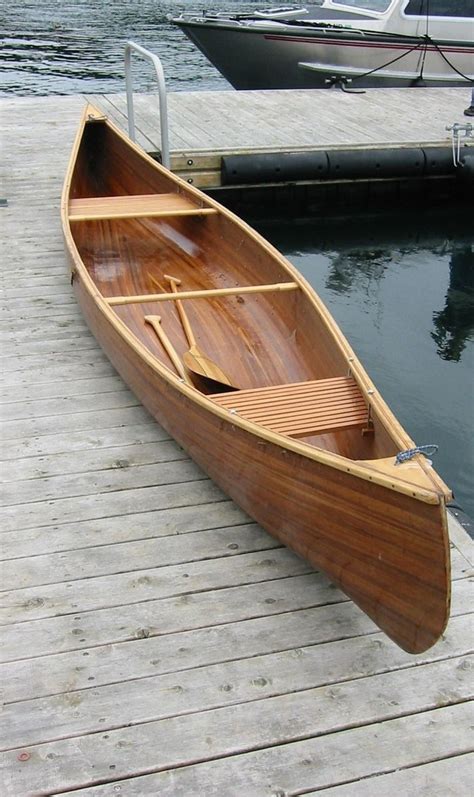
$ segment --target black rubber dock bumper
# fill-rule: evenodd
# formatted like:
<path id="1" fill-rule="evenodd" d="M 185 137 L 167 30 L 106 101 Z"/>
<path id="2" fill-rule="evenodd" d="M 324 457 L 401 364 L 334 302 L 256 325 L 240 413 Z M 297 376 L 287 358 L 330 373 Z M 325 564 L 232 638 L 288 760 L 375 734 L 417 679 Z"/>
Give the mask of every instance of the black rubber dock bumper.
<path id="1" fill-rule="evenodd" d="M 452 176 L 455 171 L 451 147 L 400 147 L 365 150 L 318 150 L 314 151 L 267 153 L 223 156 L 221 167 L 221 186 L 242 185 L 255 185 L 317 181 L 366 180 L 412 177 Z"/>

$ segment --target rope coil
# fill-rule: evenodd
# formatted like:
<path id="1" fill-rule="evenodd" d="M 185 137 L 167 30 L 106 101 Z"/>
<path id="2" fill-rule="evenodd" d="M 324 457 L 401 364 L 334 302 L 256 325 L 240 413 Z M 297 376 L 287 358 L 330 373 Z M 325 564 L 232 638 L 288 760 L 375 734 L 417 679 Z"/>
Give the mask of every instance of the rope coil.
<path id="1" fill-rule="evenodd" d="M 438 451 L 438 445 L 433 444 L 419 446 L 400 452 L 396 456 L 395 465 L 398 465 L 413 458 L 416 454 L 421 454 L 426 457 L 432 456 L 434 454 Z"/>

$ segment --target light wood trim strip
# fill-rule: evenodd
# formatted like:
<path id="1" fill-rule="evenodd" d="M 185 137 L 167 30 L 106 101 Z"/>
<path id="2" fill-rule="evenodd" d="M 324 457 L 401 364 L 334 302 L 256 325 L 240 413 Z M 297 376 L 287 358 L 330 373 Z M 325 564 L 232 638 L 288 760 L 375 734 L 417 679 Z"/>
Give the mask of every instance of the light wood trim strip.
<path id="1" fill-rule="evenodd" d="M 216 214 L 218 212 L 215 208 L 196 205 L 183 195 L 176 193 L 164 193 L 160 194 L 101 197 L 93 197 L 70 199 L 68 207 L 68 216 L 70 222 L 97 220 L 137 218 L 144 217 L 155 217 Z"/>
<path id="2" fill-rule="evenodd" d="M 169 293 L 151 294 L 128 296 L 103 297 L 109 306 L 114 306 L 132 303 L 142 303 L 160 301 L 174 301 L 184 299 L 209 298 L 213 297 L 257 293 L 290 291 L 299 289 L 299 285 L 295 282 L 289 282 L 285 283 L 277 283 L 266 285 L 244 286 L 232 288 L 224 288 L 190 291 L 183 291 L 179 293 Z"/>

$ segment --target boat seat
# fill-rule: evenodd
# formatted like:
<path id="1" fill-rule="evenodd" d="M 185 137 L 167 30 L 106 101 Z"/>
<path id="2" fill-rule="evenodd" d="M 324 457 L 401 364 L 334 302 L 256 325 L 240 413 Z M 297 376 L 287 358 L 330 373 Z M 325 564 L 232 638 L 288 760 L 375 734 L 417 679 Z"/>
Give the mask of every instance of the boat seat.
<path id="1" fill-rule="evenodd" d="M 274 432 L 295 438 L 339 431 L 355 427 L 364 429 L 369 426 L 369 409 L 357 383 L 352 377 L 337 377 L 326 379 L 215 394 L 207 396 L 231 413 L 258 424 Z"/>
<path id="2" fill-rule="evenodd" d="M 218 213 L 216 209 L 209 207 L 199 207 L 184 195 L 176 193 L 164 193 L 160 194 L 153 194 L 122 196 L 109 196 L 78 198 L 70 200 L 68 209 L 69 221 L 74 222 L 92 220 L 119 219 L 149 217 L 195 215 L 206 215 Z"/>

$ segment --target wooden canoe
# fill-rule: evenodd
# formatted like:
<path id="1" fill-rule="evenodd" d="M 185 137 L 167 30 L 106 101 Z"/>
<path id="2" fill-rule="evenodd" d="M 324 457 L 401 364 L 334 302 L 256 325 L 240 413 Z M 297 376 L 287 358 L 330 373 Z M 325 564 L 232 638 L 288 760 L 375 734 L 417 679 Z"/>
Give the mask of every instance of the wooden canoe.
<path id="1" fill-rule="evenodd" d="M 67 171 L 62 200 L 62 218 L 74 289 L 89 326 L 120 374 L 156 419 L 227 494 L 270 533 L 322 571 L 352 599 L 403 649 L 418 654 L 434 644 L 443 632 L 449 615 L 450 573 L 446 504 L 452 495 L 426 458 L 418 454 L 402 464 L 394 464 L 397 453 L 415 446 L 383 400 L 321 300 L 285 258 L 240 219 L 154 162 L 92 106 L 86 107 Z M 195 373 L 184 357 L 190 349 L 182 309 L 200 352 L 229 382 Z M 172 285 L 165 274 L 180 280 Z"/>

